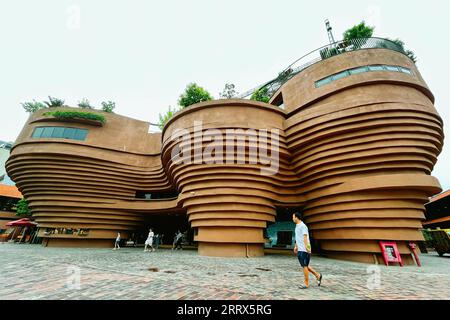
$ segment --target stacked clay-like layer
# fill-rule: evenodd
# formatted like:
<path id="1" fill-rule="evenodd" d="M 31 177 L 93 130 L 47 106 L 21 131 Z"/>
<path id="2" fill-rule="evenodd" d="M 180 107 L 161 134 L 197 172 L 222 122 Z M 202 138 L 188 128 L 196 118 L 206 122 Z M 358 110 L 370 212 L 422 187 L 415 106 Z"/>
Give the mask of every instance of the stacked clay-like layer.
<path id="1" fill-rule="evenodd" d="M 40 235 L 48 238 L 47 245 L 88 246 L 109 246 L 119 231 L 123 238 L 128 238 L 131 233 L 142 225 L 144 214 L 154 208 L 161 210 L 169 208 L 176 208 L 176 203 L 170 202 L 149 203 L 135 198 L 137 190 L 167 190 L 171 189 L 161 165 L 159 151 L 160 133 L 154 136 L 148 135 L 148 123 L 106 113 L 107 120 L 104 127 L 95 127 L 88 124 L 55 121 L 44 116 L 45 110 L 41 110 L 33 114 L 17 140 L 7 165 L 7 170 L 29 202 L 34 216 L 40 227 Z M 88 133 L 85 141 L 69 139 L 43 138 L 31 138 L 34 128 L 46 126 L 73 127 L 87 129 Z M 84 236 L 61 234 L 44 234 L 47 228 L 89 229 L 89 233 Z M 141 145 L 130 145 L 130 140 L 141 141 Z"/>
<path id="2" fill-rule="evenodd" d="M 398 242 L 399 249 L 406 259 L 411 259 L 407 243 L 424 239 L 420 231 L 424 208 L 429 196 L 439 192 L 440 188 L 438 181 L 430 175 L 443 143 L 442 122 L 433 105 L 433 97 L 412 61 L 400 53 L 381 49 L 353 52 L 333 58 L 311 67 L 306 74 L 301 74 L 283 87 L 282 92 L 288 115 L 286 126 L 287 143 L 292 156 L 292 168 L 301 180 L 299 192 L 306 195 L 307 201 L 304 207 L 304 215 L 315 240 L 319 241 L 321 249 L 330 256 L 373 263 L 375 254 L 380 258 L 379 240 L 393 240 Z M 355 67 L 380 64 L 401 66 L 412 70 L 412 75 L 396 72 L 376 71 L 352 75 L 315 89 L 314 82 L 328 75 Z"/>
<path id="3" fill-rule="evenodd" d="M 277 109 L 261 103 L 243 100 L 221 100 L 199 104 L 178 114 L 166 125 L 163 137 L 162 160 L 169 175 L 172 179 L 180 193 L 179 201 L 186 210 L 192 227 L 198 229 L 195 239 L 199 244 L 199 253 L 204 255 L 231 256 L 255 256 L 262 255 L 264 241 L 263 232 L 269 222 L 275 221 L 275 201 L 281 197 L 295 196 L 294 190 L 286 187 L 295 179 L 288 167 L 289 154 L 286 149 L 283 129 L 284 113 Z M 275 143 L 278 147 L 277 164 L 273 164 L 271 173 L 269 160 Z M 179 152 L 185 152 L 191 155 L 183 161 L 178 161 L 174 158 Z M 264 133 L 259 129 L 268 130 L 268 144 L 262 144 Z M 190 135 L 187 140 L 176 134 L 181 128 L 185 136 Z M 218 147 L 215 154 L 208 151 L 214 146 Z M 256 149 L 256 163 L 250 163 Z M 276 135 L 272 136 L 272 129 L 276 129 Z M 268 159 L 262 159 L 267 151 Z M 221 154 L 223 158 L 215 158 Z"/>

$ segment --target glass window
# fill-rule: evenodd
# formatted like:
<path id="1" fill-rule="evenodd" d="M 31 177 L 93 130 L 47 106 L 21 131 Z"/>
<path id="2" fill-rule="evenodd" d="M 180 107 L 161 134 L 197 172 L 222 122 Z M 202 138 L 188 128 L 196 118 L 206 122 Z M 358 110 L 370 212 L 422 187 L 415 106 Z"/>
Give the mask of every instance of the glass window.
<path id="1" fill-rule="evenodd" d="M 383 66 L 379 65 L 372 65 L 374 66 L 369 66 L 369 70 L 372 71 L 382 71 L 384 70 Z"/>
<path id="2" fill-rule="evenodd" d="M 333 80 L 334 81 L 348 76 L 349 74 L 349 73 L 346 69 L 346 71 L 341 72 L 332 76 Z"/>
<path id="3" fill-rule="evenodd" d="M 76 129 L 74 128 L 66 128 L 65 127 L 64 132 L 62 137 L 66 139 L 74 139 Z"/>
<path id="4" fill-rule="evenodd" d="M 52 137 L 57 138 L 61 138 L 63 137 L 63 133 L 65 128 L 63 127 L 54 127 L 54 128 L 53 132 Z"/>
<path id="5" fill-rule="evenodd" d="M 33 133 L 32 136 L 34 138 L 40 138 L 44 128 L 42 127 L 39 127 L 35 128 Z"/>
<path id="6" fill-rule="evenodd" d="M 322 79 L 315 82 L 316 88 L 320 87 L 331 82 L 345 77 L 351 75 L 358 74 L 370 71 L 388 71 L 401 72 L 406 73 L 411 75 L 413 74 L 410 69 L 398 66 L 382 65 L 372 65 L 368 66 L 364 66 L 350 69 Z"/>
<path id="7" fill-rule="evenodd" d="M 87 130 L 85 129 L 76 129 L 76 130 L 75 134 L 74 139 L 79 140 L 85 140 L 87 134 Z"/>
<path id="8" fill-rule="evenodd" d="M 350 74 L 356 74 L 363 73 L 368 71 L 368 67 L 366 66 L 362 66 L 364 67 L 360 67 L 352 69 L 349 70 Z"/>
<path id="9" fill-rule="evenodd" d="M 410 71 L 411 70 L 403 67 L 399 67 L 399 68 L 401 71 L 401 72 L 409 74 L 412 74 L 412 72 Z"/>
<path id="10" fill-rule="evenodd" d="M 395 66 L 391 66 L 385 65 L 387 66 L 383 66 L 387 69 L 386 70 L 390 71 L 394 71 L 399 72 L 399 68 Z"/>
<path id="11" fill-rule="evenodd" d="M 332 77 L 329 77 L 316 81 L 316 87 L 319 87 L 329 83 L 332 81 Z"/>
<path id="12" fill-rule="evenodd" d="M 41 138 L 51 138 L 52 136 L 53 131 L 54 127 L 46 127 L 42 128 L 44 129 L 41 135 Z"/>

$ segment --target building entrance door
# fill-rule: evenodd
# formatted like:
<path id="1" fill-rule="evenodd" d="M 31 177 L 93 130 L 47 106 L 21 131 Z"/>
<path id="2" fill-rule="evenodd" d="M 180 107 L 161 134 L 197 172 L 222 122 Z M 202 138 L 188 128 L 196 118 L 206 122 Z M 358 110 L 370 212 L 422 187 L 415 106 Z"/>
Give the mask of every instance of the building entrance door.
<path id="1" fill-rule="evenodd" d="M 149 230 L 151 227 L 154 233 L 160 235 L 161 239 L 160 245 L 172 245 L 176 234 L 179 231 L 185 234 L 183 245 L 194 245 L 193 239 L 194 233 L 193 229 L 190 227 L 187 216 L 181 213 L 174 214 L 172 213 L 167 213 L 163 214 L 149 214 L 146 218 L 143 226 L 137 233 L 137 245 L 143 245 L 148 235 Z"/>

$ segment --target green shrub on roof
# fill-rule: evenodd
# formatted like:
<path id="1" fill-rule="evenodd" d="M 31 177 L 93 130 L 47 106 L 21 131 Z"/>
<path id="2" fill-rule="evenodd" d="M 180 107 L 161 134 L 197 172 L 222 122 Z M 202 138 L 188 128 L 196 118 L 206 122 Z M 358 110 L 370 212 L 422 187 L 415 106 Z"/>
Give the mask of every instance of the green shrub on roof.
<path id="1" fill-rule="evenodd" d="M 55 118 L 62 119 L 68 119 L 79 118 L 96 121 L 101 121 L 99 122 L 104 123 L 106 122 L 106 118 L 102 115 L 97 114 L 88 112 L 68 111 L 55 111 L 53 112 L 47 112 L 43 114 L 45 115 L 54 116 Z"/>
<path id="2" fill-rule="evenodd" d="M 267 87 L 263 87 L 254 92 L 251 97 L 250 100 L 253 100 L 268 103 L 270 99 L 270 95 Z"/>
<path id="3" fill-rule="evenodd" d="M 194 83 L 190 83 L 186 88 L 184 93 L 181 94 L 178 103 L 182 108 L 184 108 L 197 103 L 213 100 L 213 98 L 208 91 Z"/>

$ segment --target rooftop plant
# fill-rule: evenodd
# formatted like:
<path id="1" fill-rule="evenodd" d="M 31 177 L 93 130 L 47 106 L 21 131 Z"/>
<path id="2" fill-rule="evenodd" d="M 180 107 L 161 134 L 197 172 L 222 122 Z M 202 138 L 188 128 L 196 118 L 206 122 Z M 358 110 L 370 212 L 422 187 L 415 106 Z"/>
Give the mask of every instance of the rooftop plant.
<path id="1" fill-rule="evenodd" d="M 33 113 L 40 109 L 45 108 L 46 108 L 46 105 L 40 102 L 33 100 L 33 102 L 27 102 L 21 103 L 22 107 L 24 108 L 26 112 Z"/>
<path id="2" fill-rule="evenodd" d="M 158 127 L 162 130 L 167 122 L 170 120 L 177 111 L 176 109 L 172 109 L 172 108 L 170 105 L 169 108 L 167 112 L 163 114 L 159 114 L 159 118 Z"/>
<path id="3" fill-rule="evenodd" d="M 392 39 L 386 38 L 389 40 L 397 44 L 414 63 L 418 62 L 417 61 L 417 58 L 414 53 L 413 51 L 405 49 L 405 45 L 403 41 L 397 38 L 398 39 Z"/>
<path id="4" fill-rule="evenodd" d="M 105 123 L 106 121 L 105 117 L 102 115 L 88 112 L 70 111 L 55 111 L 51 112 L 47 112 L 43 115 L 54 116 L 55 118 L 62 119 L 69 119 L 78 118 L 96 121 L 100 121 L 101 123 Z"/>
<path id="5" fill-rule="evenodd" d="M 84 98 L 82 100 L 78 102 L 78 107 L 85 109 L 94 109 L 94 107 L 90 105 L 90 103 L 88 99 Z"/>
<path id="6" fill-rule="evenodd" d="M 230 99 L 236 96 L 237 94 L 236 89 L 235 91 L 235 86 L 234 84 L 230 84 L 226 83 L 224 88 L 222 92 L 221 94 L 220 92 L 220 98 L 225 99 Z"/>
<path id="7" fill-rule="evenodd" d="M 65 100 L 60 99 L 49 96 L 49 101 L 44 101 L 45 104 L 49 107 L 62 107 L 64 105 L 65 101 Z"/>
<path id="8" fill-rule="evenodd" d="M 253 93 L 250 99 L 252 100 L 269 103 L 270 97 L 267 86 L 259 89 Z"/>
<path id="9" fill-rule="evenodd" d="M 179 105 L 183 108 L 200 102 L 213 100 L 213 98 L 208 91 L 194 83 L 190 83 L 186 88 L 184 93 L 180 95 L 179 102 L 178 100 Z"/>
<path id="10" fill-rule="evenodd" d="M 349 40 L 363 38 L 368 38 L 372 37 L 375 27 L 366 26 L 365 21 L 363 21 L 349 29 L 344 32 L 343 37 L 344 40 Z"/>
<path id="11" fill-rule="evenodd" d="M 101 103 L 102 107 L 102 110 L 109 113 L 113 113 L 113 111 L 115 108 L 115 102 L 109 101 L 105 102 L 105 101 Z"/>

